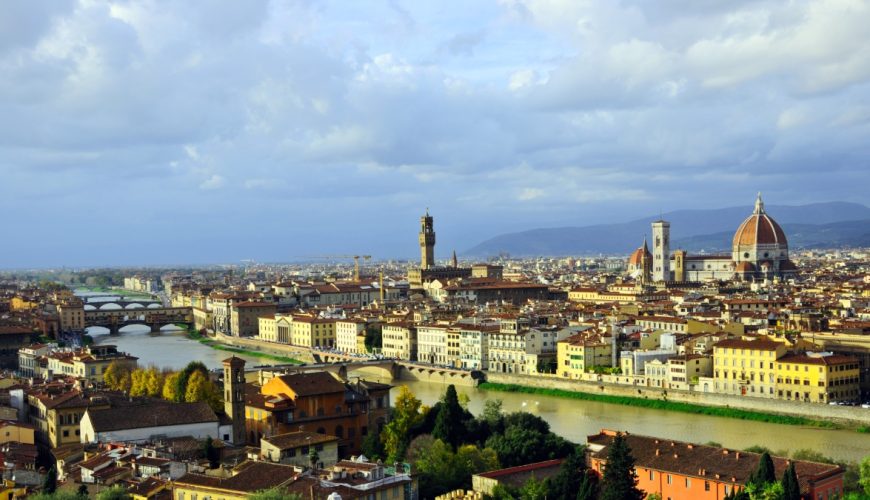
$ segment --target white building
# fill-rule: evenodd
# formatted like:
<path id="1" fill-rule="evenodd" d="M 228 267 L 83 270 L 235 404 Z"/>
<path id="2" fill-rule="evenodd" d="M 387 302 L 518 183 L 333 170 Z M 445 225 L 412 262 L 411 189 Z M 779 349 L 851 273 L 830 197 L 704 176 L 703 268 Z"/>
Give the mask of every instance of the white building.
<path id="1" fill-rule="evenodd" d="M 167 438 L 190 436 L 200 440 L 209 437 L 216 439 L 229 432 L 221 432 L 218 418 L 208 404 L 203 402 L 193 403 L 161 403 L 149 402 L 145 404 L 135 404 L 97 410 L 88 409 L 82 418 L 80 424 L 81 443 L 116 442 L 146 442 L 156 437 Z"/>

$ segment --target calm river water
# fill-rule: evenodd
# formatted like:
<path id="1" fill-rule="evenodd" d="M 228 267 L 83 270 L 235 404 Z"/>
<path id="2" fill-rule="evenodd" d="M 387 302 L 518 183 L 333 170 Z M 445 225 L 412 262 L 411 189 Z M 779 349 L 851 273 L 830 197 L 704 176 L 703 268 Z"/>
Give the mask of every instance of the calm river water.
<path id="1" fill-rule="evenodd" d="M 494 392 L 473 388 L 456 387 L 458 392 L 467 394 L 470 398 L 469 409 L 474 415 L 481 412 L 485 401 L 489 398 L 502 399 L 505 412 L 524 410 L 541 416 L 549 422 L 553 431 L 574 442 L 583 443 L 587 435 L 596 433 L 603 428 L 617 429 L 640 434 L 699 443 L 714 441 L 732 449 L 742 449 L 757 444 L 776 450 L 814 449 L 836 459 L 857 461 L 870 453 L 870 434 L 861 434 L 854 431 L 822 429 L 742 421 L 728 418 L 693 415 L 585 401 L 569 400 L 545 396 Z M 111 337 L 102 328 L 91 331 L 97 344 L 115 344 L 121 350 L 138 357 L 141 365 L 151 364 L 179 369 L 192 360 L 199 360 L 210 368 L 217 368 L 228 353 L 210 348 L 187 338 L 183 332 L 168 327 L 160 334 L 151 334 L 147 327 L 131 326 L 125 328 L 120 335 Z M 395 397 L 399 385 L 406 385 L 426 404 L 431 405 L 438 401 L 447 386 L 438 384 L 396 381 Z M 262 364 L 257 358 L 245 357 L 251 365 Z"/>

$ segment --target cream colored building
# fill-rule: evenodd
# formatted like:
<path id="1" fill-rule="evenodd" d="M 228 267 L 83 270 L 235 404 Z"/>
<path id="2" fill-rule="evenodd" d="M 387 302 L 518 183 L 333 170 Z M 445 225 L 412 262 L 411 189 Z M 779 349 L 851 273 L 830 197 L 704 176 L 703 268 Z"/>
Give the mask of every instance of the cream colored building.
<path id="1" fill-rule="evenodd" d="M 330 467 L 338 461 L 338 447 L 339 437 L 304 431 L 297 431 L 261 438 L 261 456 L 271 462 L 306 467 L 310 466 L 310 454 L 315 451 L 322 467 Z"/>
<path id="2" fill-rule="evenodd" d="M 382 333 L 382 353 L 385 357 L 403 360 L 417 361 L 417 327 L 410 323 L 403 322 L 383 324 Z"/>
<path id="3" fill-rule="evenodd" d="M 447 325 L 430 325 L 417 325 L 417 337 L 418 341 L 417 360 L 422 362 L 440 365 L 448 365 L 448 329 L 451 328 Z"/>
<path id="4" fill-rule="evenodd" d="M 244 337 L 257 336 L 259 328 L 259 318 L 262 316 L 274 316 L 277 311 L 277 307 L 274 303 L 268 302 L 264 302 L 246 301 L 233 304 L 230 310 L 230 318 L 231 326 L 230 331 L 233 336 Z"/>
<path id="5" fill-rule="evenodd" d="M 84 310 L 84 304 L 79 300 L 72 300 L 57 306 L 61 331 L 76 331 L 85 329 Z"/>
<path id="6" fill-rule="evenodd" d="M 335 321 L 335 347 L 341 352 L 353 354 L 363 354 L 364 352 L 359 351 L 359 335 L 365 337 L 366 321 L 361 319 L 343 319 Z"/>

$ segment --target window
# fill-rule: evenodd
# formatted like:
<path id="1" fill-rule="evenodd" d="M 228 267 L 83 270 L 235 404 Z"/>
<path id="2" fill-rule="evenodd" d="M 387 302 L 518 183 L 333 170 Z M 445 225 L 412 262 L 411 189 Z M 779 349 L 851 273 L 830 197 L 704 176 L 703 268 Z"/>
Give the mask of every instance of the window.
<path id="1" fill-rule="evenodd" d="M 670 474 L 668 474 L 666 478 L 667 484 L 672 484 L 672 475 Z"/>
<path id="2" fill-rule="evenodd" d="M 689 477 L 685 478 L 685 486 L 686 488 L 690 488 L 691 484 L 691 481 Z"/>
<path id="3" fill-rule="evenodd" d="M 704 484 L 704 491 L 710 491 L 710 483 L 707 481 L 705 481 Z"/>

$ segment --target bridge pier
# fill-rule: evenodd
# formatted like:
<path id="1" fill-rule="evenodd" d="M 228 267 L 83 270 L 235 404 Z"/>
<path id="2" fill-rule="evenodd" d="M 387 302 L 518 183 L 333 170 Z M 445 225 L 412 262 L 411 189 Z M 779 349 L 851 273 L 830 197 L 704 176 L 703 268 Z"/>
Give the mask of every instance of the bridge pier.
<path id="1" fill-rule="evenodd" d="M 117 335 L 119 334 L 120 326 L 116 324 L 110 324 L 108 327 L 110 336 L 111 335 Z"/>
<path id="2" fill-rule="evenodd" d="M 150 324 L 151 333 L 160 333 L 162 325 L 158 323 L 154 323 Z"/>

